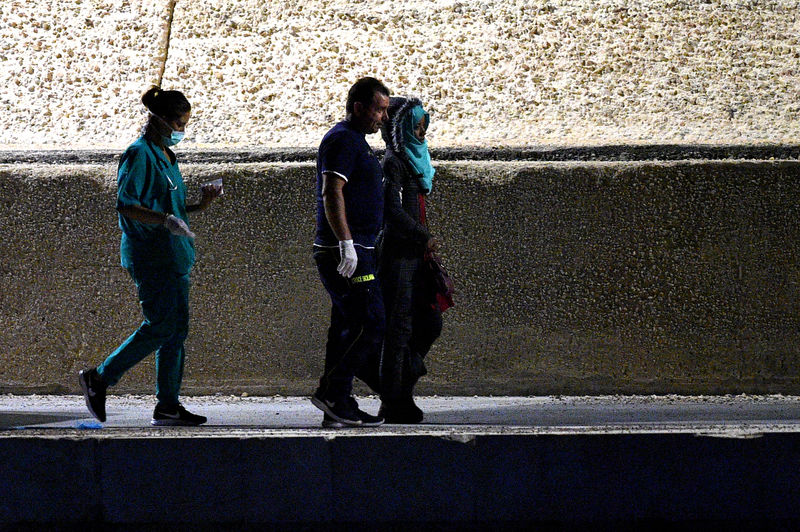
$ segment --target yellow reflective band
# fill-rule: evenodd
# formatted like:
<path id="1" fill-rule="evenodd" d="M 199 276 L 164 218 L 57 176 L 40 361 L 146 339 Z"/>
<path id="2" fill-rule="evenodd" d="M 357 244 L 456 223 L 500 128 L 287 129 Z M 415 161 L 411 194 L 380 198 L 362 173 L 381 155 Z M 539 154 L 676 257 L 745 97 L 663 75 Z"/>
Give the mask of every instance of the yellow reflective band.
<path id="1" fill-rule="evenodd" d="M 374 280 L 375 278 L 374 274 L 369 274 L 361 276 L 355 277 L 354 277 L 350 280 L 354 283 L 360 283 Z"/>

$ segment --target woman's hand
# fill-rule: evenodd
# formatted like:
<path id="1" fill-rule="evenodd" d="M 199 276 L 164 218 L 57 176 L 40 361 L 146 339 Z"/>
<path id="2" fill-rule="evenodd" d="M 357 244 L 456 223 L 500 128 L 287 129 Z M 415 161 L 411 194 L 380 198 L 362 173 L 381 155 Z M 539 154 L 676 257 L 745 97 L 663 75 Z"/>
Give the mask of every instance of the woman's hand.
<path id="1" fill-rule="evenodd" d="M 206 184 L 201 187 L 202 194 L 202 198 L 200 204 L 204 207 L 208 206 L 211 202 L 221 195 L 222 190 L 222 186 L 219 186 L 211 184 Z"/>
<path id="2" fill-rule="evenodd" d="M 426 253 L 435 253 L 439 251 L 439 243 L 437 239 L 433 237 L 432 237 L 430 238 L 429 238 L 426 244 Z"/>
<path id="3" fill-rule="evenodd" d="M 209 183 L 201 186 L 202 197 L 200 202 L 198 204 L 188 205 L 186 207 L 187 212 L 195 212 L 204 210 L 207 207 L 218 197 L 222 194 L 222 186 Z"/>

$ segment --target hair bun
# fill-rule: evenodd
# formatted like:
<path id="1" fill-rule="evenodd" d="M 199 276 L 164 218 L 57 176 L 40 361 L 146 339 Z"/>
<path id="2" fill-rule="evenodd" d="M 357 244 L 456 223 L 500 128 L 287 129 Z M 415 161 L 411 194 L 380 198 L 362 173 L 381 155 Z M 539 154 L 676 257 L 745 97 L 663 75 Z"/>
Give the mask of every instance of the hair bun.
<path id="1" fill-rule="evenodd" d="M 168 121 L 174 120 L 179 116 L 187 112 L 191 109 L 191 105 L 185 97 L 180 91 L 172 90 L 162 90 L 158 85 L 152 85 L 142 96 L 141 101 L 151 113 Z"/>
<path id="2" fill-rule="evenodd" d="M 160 97 L 162 92 L 159 86 L 154 85 L 145 92 L 142 96 L 141 100 L 144 105 L 152 112 L 156 112 L 156 100 Z"/>

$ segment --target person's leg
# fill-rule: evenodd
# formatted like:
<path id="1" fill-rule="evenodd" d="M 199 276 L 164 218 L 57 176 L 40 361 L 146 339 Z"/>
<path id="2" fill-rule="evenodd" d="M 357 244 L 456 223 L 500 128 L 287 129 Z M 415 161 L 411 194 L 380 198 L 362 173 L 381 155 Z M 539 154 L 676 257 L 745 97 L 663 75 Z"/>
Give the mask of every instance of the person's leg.
<path id="1" fill-rule="evenodd" d="M 333 310 L 324 372 L 320 380 L 320 386 L 312 399 L 315 405 L 332 415 L 329 405 L 350 405 L 343 414 L 344 421 L 353 421 L 348 416 L 356 416 L 361 422 L 378 424 L 382 421 L 359 410 L 351 395 L 353 379 L 357 372 L 363 374 L 367 362 L 373 357 L 379 357 L 385 318 L 380 288 L 374 273 L 374 258 L 370 252 L 357 248 L 359 264 L 355 273 L 351 279 L 343 278 L 336 269 L 338 262 L 338 252 L 318 250 L 315 256 L 321 279 L 331 298 Z"/>
<path id="2" fill-rule="evenodd" d="M 391 398 L 383 397 L 381 412 L 388 423 L 420 423 L 423 419 L 424 413 L 415 403 L 413 398 L 414 388 L 419 378 L 427 372 L 423 359 L 441 331 L 441 313 L 430 306 L 427 289 L 422 278 L 422 262 L 420 258 L 415 263 L 409 263 L 409 271 L 404 272 L 407 283 L 407 292 L 409 299 L 406 317 L 409 331 L 408 337 L 404 339 L 404 356 L 402 360 L 402 378 L 397 395 Z M 387 327 L 387 347 L 391 342 L 392 322 Z"/>
<path id="3" fill-rule="evenodd" d="M 175 287 L 172 305 L 175 326 L 172 336 L 160 346 L 156 353 L 156 395 L 158 402 L 154 410 L 151 424 L 157 426 L 196 426 L 207 422 L 207 417 L 188 412 L 179 402 L 179 395 L 184 370 L 185 354 L 184 342 L 188 334 L 189 316 L 189 296 L 190 280 L 188 274 L 184 275 L 171 274 L 169 278 Z"/>
<path id="4" fill-rule="evenodd" d="M 439 310 L 432 307 L 427 289 L 422 278 L 422 270 L 422 263 L 415 274 L 413 285 L 412 310 L 412 335 L 409 342 L 410 355 L 407 374 L 412 387 L 416 380 L 427 373 L 423 360 L 428 353 L 432 345 L 440 335 L 442 330 L 442 316 Z"/>
<path id="5" fill-rule="evenodd" d="M 391 255 L 391 250 L 385 249 L 381 256 L 377 274 L 380 291 L 381 300 L 384 307 L 384 325 L 388 322 L 389 310 L 392 305 L 392 295 L 394 283 L 391 268 L 392 260 Z M 356 372 L 356 377 L 363 381 L 374 392 L 381 395 L 381 367 L 383 363 L 382 351 L 383 341 L 381 341 L 381 347 L 376 352 L 371 354 L 360 368 Z"/>
<path id="6" fill-rule="evenodd" d="M 370 357 L 379 357 L 379 350 L 382 340 L 385 320 L 382 299 L 369 253 L 357 248 L 359 255 L 359 267 L 351 280 L 341 276 L 336 269 L 338 262 L 338 253 L 326 250 L 316 252 L 315 257 L 323 284 L 331 297 L 332 307 L 332 318 L 326 349 L 326 361 L 324 373 L 320 381 L 320 387 L 324 396 L 350 397 L 352 389 L 352 381 L 355 373 L 363 368 Z"/>
<path id="7" fill-rule="evenodd" d="M 380 367 L 381 352 L 384 338 L 386 317 L 381 286 L 375 273 L 377 269 L 375 262 L 375 250 L 365 250 L 357 248 L 359 259 L 359 266 L 350 282 L 351 293 L 355 296 L 352 300 L 355 308 L 346 314 L 354 318 L 352 328 L 358 324 L 363 330 L 361 337 L 354 343 L 353 348 L 358 353 L 353 355 L 354 373 L 363 376 L 367 379 L 375 378 Z M 377 382 L 370 386 L 374 390 L 380 386 Z"/>
<path id="8" fill-rule="evenodd" d="M 97 369 L 97 373 L 101 380 L 109 386 L 115 385 L 128 370 L 173 337 L 176 327 L 175 306 L 177 287 L 164 272 L 136 268 L 129 270 L 137 287 L 144 320 L 138 329 L 113 352 L 106 359 Z"/>
<path id="9" fill-rule="evenodd" d="M 175 299 L 173 307 L 175 326 L 173 336 L 162 344 L 155 354 L 156 377 L 156 396 L 160 405 L 170 409 L 179 405 L 179 395 L 184 369 L 185 353 L 184 342 L 188 334 L 189 322 L 189 296 L 190 280 L 188 275 L 175 275 L 174 281 L 176 289 L 174 293 Z"/>
<path id="10" fill-rule="evenodd" d="M 402 395 L 409 398 L 413 396 L 413 389 L 420 377 L 427 375 L 427 369 L 424 360 L 432 345 L 439 336 L 442 329 L 442 323 L 441 312 L 426 305 L 424 306 L 416 306 L 412 312 L 412 334 L 409 344 L 409 353 L 404 370 L 404 378 L 402 388 Z"/>
<path id="11" fill-rule="evenodd" d="M 338 253 L 332 250 L 316 250 L 314 256 L 322 283 L 331 298 L 331 321 L 328 330 L 324 369 L 320 381 L 318 392 L 324 398 L 341 398 L 349 396 L 352 384 L 352 377 L 343 370 L 343 347 L 348 330 L 347 318 L 345 314 L 344 300 L 348 289 L 346 279 L 340 275 L 336 269 L 338 262 Z"/>
<path id="12" fill-rule="evenodd" d="M 416 260 L 399 257 L 394 257 L 385 270 L 386 274 L 381 280 L 384 290 L 387 318 L 383 354 L 381 365 L 381 398 L 384 403 L 395 403 L 400 400 L 404 369 L 409 352 L 409 342 L 412 336 L 412 280 L 416 265 Z"/>
<path id="13" fill-rule="evenodd" d="M 331 295 L 331 300 L 330 325 L 328 329 L 325 351 L 325 367 L 323 377 L 329 373 L 339 359 L 342 341 L 347 329 L 346 322 L 339 305 L 333 303 L 333 295 Z M 330 386 L 329 381 L 322 382 L 321 379 L 320 384 L 326 388 Z"/>

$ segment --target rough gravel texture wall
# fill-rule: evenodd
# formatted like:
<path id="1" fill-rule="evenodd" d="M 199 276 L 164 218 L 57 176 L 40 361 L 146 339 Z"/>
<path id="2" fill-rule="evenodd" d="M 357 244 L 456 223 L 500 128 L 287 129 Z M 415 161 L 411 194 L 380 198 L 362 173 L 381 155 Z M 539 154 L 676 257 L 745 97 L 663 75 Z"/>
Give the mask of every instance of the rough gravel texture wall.
<path id="1" fill-rule="evenodd" d="M 489 0 L 424 0 L 357 2 L 342 0 L 3 0 L 0 9 L 0 148 L 124 148 L 134 139 L 145 117 L 138 96 L 163 75 L 163 87 L 183 89 L 195 105 L 196 119 L 190 128 L 186 147 L 231 146 L 315 147 L 325 130 L 342 117 L 347 88 L 359 76 L 371 74 L 382 78 L 396 94 L 419 94 L 434 113 L 430 138 L 435 146 L 498 146 L 699 143 L 721 144 L 798 143 L 800 112 L 800 24 L 797 0 Z"/>
<path id="2" fill-rule="evenodd" d="M 430 205 L 431 228 L 444 240 L 444 257 L 457 283 L 456 307 L 445 314 L 444 334 L 431 353 L 422 392 L 448 394 L 761 393 L 800 393 L 798 285 L 800 162 L 726 162 L 626 163 L 441 163 Z M 193 218 L 199 259 L 193 274 L 192 317 L 185 387 L 187 393 L 233 392 L 310 394 L 322 365 L 329 304 L 310 257 L 313 232 L 313 165 L 299 164 L 184 165 L 184 173 L 195 195 L 199 182 L 224 176 L 226 196 L 210 210 Z M 0 390 L 77 392 L 75 372 L 100 361 L 141 321 L 133 284 L 119 266 L 113 166 L 16 165 L 0 167 L 0 358 Z M 153 385 L 152 358 L 124 377 L 117 390 L 150 393 Z"/>

